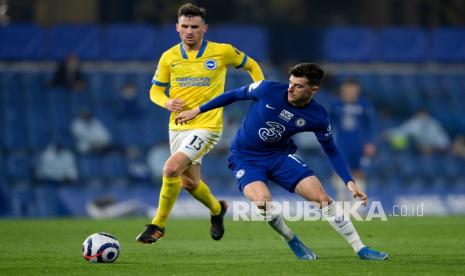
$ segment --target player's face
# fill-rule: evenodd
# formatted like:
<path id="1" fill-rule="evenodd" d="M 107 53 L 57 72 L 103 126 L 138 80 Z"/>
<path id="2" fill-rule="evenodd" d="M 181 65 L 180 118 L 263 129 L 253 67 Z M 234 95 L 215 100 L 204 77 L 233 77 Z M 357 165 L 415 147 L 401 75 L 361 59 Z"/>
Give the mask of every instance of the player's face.
<path id="1" fill-rule="evenodd" d="M 295 106 L 303 106 L 307 104 L 315 93 L 318 91 L 319 87 L 314 85 L 309 85 L 307 78 L 303 77 L 296 77 L 292 75 L 289 80 L 288 95 L 288 102 Z"/>
<path id="2" fill-rule="evenodd" d="M 203 40 L 204 33 L 207 31 L 207 26 L 200 16 L 194 16 L 190 17 L 182 16 L 178 18 L 178 23 L 176 24 L 176 28 L 177 32 L 179 32 L 182 42 L 187 46 L 187 50 L 198 50 L 200 47 Z"/>
<path id="3" fill-rule="evenodd" d="M 358 99 L 360 92 L 360 87 L 356 84 L 350 83 L 346 83 L 342 85 L 340 89 L 341 99 L 345 102 L 350 103 L 354 102 Z"/>

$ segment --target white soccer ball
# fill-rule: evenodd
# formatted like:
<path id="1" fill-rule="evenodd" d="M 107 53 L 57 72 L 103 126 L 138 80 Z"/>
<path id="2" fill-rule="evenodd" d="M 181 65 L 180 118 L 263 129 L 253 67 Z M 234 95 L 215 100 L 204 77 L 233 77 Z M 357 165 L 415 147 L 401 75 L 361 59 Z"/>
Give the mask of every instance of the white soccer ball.
<path id="1" fill-rule="evenodd" d="M 118 258 L 120 250 L 120 245 L 117 239 L 113 236 L 107 233 L 99 232 L 101 233 L 95 233 L 86 238 L 82 245 L 82 254 L 84 258 L 88 261 L 92 263 L 112 263 Z"/>

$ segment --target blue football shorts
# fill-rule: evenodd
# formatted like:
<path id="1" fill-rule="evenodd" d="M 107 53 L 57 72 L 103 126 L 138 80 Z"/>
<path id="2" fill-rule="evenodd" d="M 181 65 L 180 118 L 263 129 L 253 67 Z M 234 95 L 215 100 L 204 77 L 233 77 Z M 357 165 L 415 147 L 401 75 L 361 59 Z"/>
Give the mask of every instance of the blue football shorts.
<path id="1" fill-rule="evenodd" d="M 282 152 L 264 156 L 240 155 L 230 155 L 228 160 L 230 169 L 232 170 L 233 174 L 237 181 L 240 190 L 242 193 L 245 186 L 255 181 L 261 181 L 268 185 L 268 179 L 273 181 L 286 190 L 293 193 L 297 184 L 306 177 L 314 175 L 314 172 L 308 166 L 308 165 L 293 154 L 290 154 Z"/>

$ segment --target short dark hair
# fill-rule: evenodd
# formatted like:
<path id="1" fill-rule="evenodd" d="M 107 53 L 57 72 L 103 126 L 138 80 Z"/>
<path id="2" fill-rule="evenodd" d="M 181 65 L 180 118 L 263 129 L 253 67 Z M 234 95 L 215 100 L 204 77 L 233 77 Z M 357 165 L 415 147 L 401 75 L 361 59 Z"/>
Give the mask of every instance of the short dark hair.
<path id="1" fill-rule="evenodd" d="M 290 68 L 288 73 L 296 77 L 306 77 L 310 85 L 320 85 L 321 82 L 325 74 L 325 72 L 319 65 L 312 63 L 300 63 Z"/>
<path id="2" fill-rule="evenodd" d="M 205 21 L 206 19 L 206 9 L 201 7 L 196 6 L 190 3 L 187 3 L 183 5 L 178 9 L 178 18 L 182 16 L 191 17 L 199 16 L 200 17 Z"/>
<path id="3" fill-rule="evenodd" d="M 355 79 L 351 78 L 346 78 L 348 79 L 343 80 L 341 84 L 341 86 L 344 85 L 351 85 L 360 86 L 359 82 Z"/>

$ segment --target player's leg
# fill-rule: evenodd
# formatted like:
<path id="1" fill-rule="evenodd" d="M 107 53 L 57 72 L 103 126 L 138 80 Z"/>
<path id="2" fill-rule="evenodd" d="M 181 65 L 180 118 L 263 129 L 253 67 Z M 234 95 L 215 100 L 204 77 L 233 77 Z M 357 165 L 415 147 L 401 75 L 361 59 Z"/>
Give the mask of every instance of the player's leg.
<path id="1" fill-rule="evenodd" d="M 302 243 L 296 234 L 287 226 L 281 213 L 277 214 L 271 212 L 272 209 L 271 194 L 266 184 L 261 181 L 255 181 L 244 186 L 243 191 L 244 195 L 257 206 L 259 213 L 277 233 L 281 235 L 281 236 L 296 256 L 298 258 L 302 260 L 316 260 L 317 258 L 316 254 Z"/>
<path id="2" fill-rule="evenodd" d="M 355 252 L 363 259 L 383 260 L 389 258 L 386 253 L 373 250 L 365 246 L 361 240 L 359 235 L 351 221 L 349 216 L 345 216 L 341 207 L 329 197 L 323 188 L 319 179 L 315 176 L 308 176 L 300 181 L 295 188 L 295 192 L 297 193 L 307 200 L 314 202 L 318 204 L 322 213 L 329 223 L 352 247 Z"/>
<path id="3" fill-rule="evenodd" d="M 264 218 L 273 229 L 277 232 L 287 241 L 293 240 L 294 235 L 293 231 L 285 224 L 282 214 L 271 214 L 272 206 L 272 199 L 271 194 L 267 186 L 264 182 L 260 181 L 255 181 L 248 184 L 243 188 L 243 193 L 249 200 L 255 204 L 258 210 L 260 216 Z"/>
<path id="4" fill-rule="evenodd" d="M 137 241 L 143 243 L 153 243 L 162 237 L 164 233 L 165 224 L 181 190 L 181 175 L 187 168 L 191 162 L 189 158 L 183 152 L 176 152 L 165 163 L 163 171 L 163 177 L 161 190 L 160 190 L 158 207 L 155 215 L 152 220 L 151 224 L 147 225 L 146 229 L 136 238 Z"/>
<path id="5" fill-rule="evenodd" d="M 188 167 L 184 172 L 182 178 L 182 182 L 183 188 L 191 194 L 195 198 L 203 204 L 210 209 L 211 215 L 211 223 L 210 232 L 212 239 L 216 240 L 220 240 L 224 234 L 224 224 L 223 219 L 228 207 L 227 203 L 224 201 L 219 201 L 211 192 L 208 186 L 200 177 L 200 164 L 195 164 Z"/>
<path id="6" fill-rule="evenodd" d="M 184 172 L 182 176 L 182 184 L 183 188 L 191 194 L 195 198 L 199 201 L 209 209 L 212 215 L 219 215 L 221 211 L 221 207 L 220 203 L 211 192 L 208 186 L 200 177 L 200 164 L 195 164 L 188 167 Z"/>

